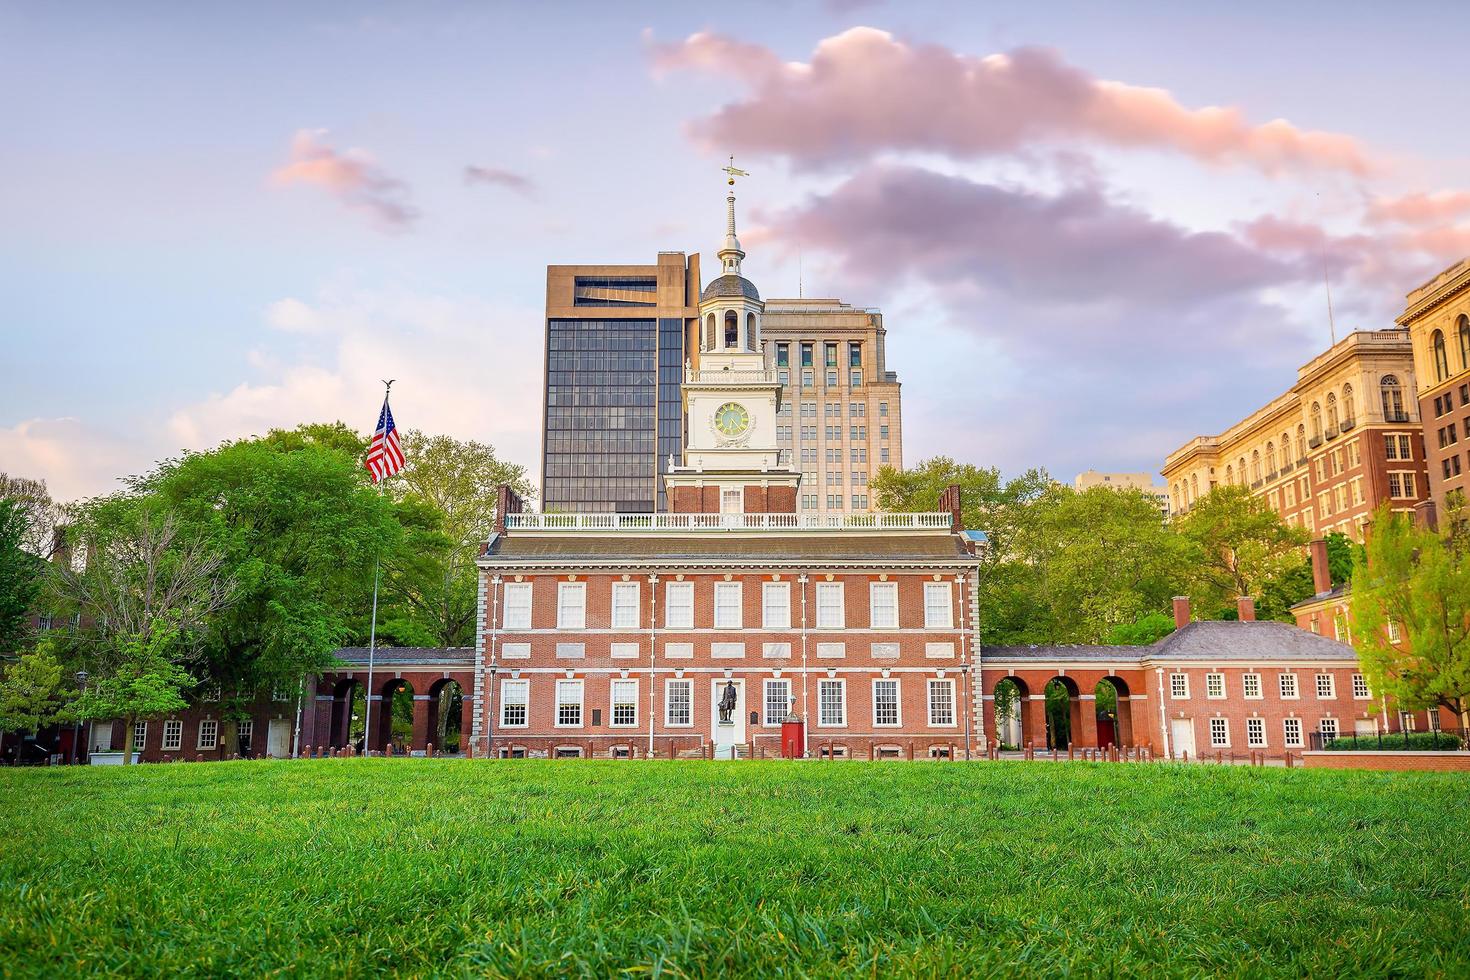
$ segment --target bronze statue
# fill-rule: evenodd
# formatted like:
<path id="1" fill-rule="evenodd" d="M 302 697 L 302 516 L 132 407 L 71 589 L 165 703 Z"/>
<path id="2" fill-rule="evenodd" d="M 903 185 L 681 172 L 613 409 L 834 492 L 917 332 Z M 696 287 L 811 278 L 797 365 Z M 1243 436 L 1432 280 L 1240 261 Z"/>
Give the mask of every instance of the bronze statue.
<path id="1" fill-rule="evenodd" d="M 718 707 L 720 724 L 732 724 L 732 716 L 736 706 L 737 698 L 737 691 L 732 681 L 727 681 L 727 685 L 722 694 Z"/>

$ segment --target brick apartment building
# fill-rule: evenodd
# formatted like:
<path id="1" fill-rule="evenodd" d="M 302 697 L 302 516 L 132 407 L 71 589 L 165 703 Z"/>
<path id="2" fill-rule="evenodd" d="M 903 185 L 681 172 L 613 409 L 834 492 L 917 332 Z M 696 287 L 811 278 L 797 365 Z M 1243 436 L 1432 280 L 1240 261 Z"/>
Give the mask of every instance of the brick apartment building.
<path id="1" fill-rule="evenodd" d="M 1386 500 L 1397 510 L 1412 511 L 1430 493 L 1423 432 L 1413 394 L 1416 382 L 1414 354 L 1407 329 L 1354 332 L 1299 369 L 1295 386 L 1218 436 L 1198 436 L 1168 455 L 1163 468 L 1173 513 L 1183 513 L 1217 485 L 1239 484 L 1266 500 L 1288 523 L 1322 535 L 1336 530 L 1362 541 L 1362 529 L 1376 507 Z"/>
<path id="2" fill-rule="evenodd" d="M 1470 488 L 1470 259 L 1462 260 L 1408 294 L 1405 309 L 1396 322 L 1410 334 L 1417 379 L 1417 404 L 1423 423 L 1432 513 L 1443 513 L 1449 493 L 1457 492 L 1463 497 Z"/>

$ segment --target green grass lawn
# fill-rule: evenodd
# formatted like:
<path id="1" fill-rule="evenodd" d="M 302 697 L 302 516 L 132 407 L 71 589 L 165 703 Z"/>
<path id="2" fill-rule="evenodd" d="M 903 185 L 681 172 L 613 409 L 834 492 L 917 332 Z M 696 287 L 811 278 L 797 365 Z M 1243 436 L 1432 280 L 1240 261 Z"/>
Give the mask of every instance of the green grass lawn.
<path id="1" fill-rule="evenodd" d="M 1200 766 L 1012 763 L 939 764 L 329 760 L 0 771 L 0 976 L 440 973 L 477 975 L 614 974 L 1158 974 L 1470 975 L 1470 779 L 1452 774 L 1282 770 Z"/>

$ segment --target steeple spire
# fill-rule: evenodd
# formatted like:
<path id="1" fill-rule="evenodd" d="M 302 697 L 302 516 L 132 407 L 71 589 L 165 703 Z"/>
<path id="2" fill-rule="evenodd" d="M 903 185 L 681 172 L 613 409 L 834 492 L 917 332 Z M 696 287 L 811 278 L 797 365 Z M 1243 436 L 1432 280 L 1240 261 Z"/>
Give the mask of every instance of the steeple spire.
<path id="1" fill-rule="evenodd" d="M 728 275 L 741 275 L 741 261 L 745 255 L 736 233 L 734 184 L 737 176 L 750 176 L 747 172 L 734 167 L 732 155 L 729 164 L 721 170 L 727 174 L 730 189 L 727 198 L 727 232 L 723 248 L 717 253 L 722 262 L 722 273 Z"/>

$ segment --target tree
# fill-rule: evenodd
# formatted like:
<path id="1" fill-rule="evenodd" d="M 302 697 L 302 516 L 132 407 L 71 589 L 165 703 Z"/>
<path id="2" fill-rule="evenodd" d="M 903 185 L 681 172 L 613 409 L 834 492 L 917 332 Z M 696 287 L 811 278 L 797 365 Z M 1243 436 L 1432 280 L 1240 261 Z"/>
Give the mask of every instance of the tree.
<path id="1" fill-rule="evenodd" d="M 1351 598 L 1351 634 L 1371 690 L 1391 697 L 1408 710 L 1443 706 L 1456 714 L 1462 727 L 1470 725 L 1470 535 L 1455 532 L 1464 526 L 1462 504 L 1453 500 L 1447 510 L 1449 534 L 1416 527 L 1407 516 L 1393 512 L 1386 503 L 1375 513 L 1365 552 L 1353 572 Z M 1390 622 L 1403 639 L 1398 645 L 1389 640 Z"/>
<path id="2" fill-rule="evenodd" d="M 393 593 L 440 646 L 467 645 L 473 641 L 478 585 L 477 559 L 480 547 L 493 531 L 499 486 L 508 485 L 521 497 L 532 497 L 533 489 L 522 466 L 498 460 L 493 447 L 474 441 L 460 441 L 444 435 L 429 436 L 411 429 L 402 437 L 406 468 L 385 483 L 400 503 L 399 514 L 409 540 L 387 563 Z"/>
<path id="3" fill-rule="evenodd" d="M 228 609 L 235 596 L 235 580 L 222 569 L 223 556 L 198 537 L 185 533 L 176 515 L 149 496 L 121 494 L 91 502 L 82 510 L 75 533 L 87 556 L 81 571 L 63 566 L 56 579 L 57 598 L 78 611 L 78 651 L 92 678 L 92 686 L 77 701 L 77 714 L 84 719 L 122 718 L 127 722 L 124 764 L 131 762 L 132 722 L 183 708 L 182 688 L 194 682 L 182 664 L 195 660 L 218 615 Z"/>
<path id="4" fill-rule="evenodd" d="M 31 526 L 30 511 L 17 499 L 0 497 L 0 653 L 18 649 L 29 630 L 27 620 L 40 589 L 44 564 L 41 559 L 22 547 Z"/>
<path id="5" fill-rule="evenodd" d="M 1033 573 L 1035 590 L 1033 635 L 1044 642 L 1097 643 L 1111 630 L 1167 607 L 1191 565 L 1189 545 L 1161 521 L 1156 501 L 1138 490 L 1097 487 L 1082 492 L 1054 484 L 1032 503 L 1014 537 L 1012 552 Z"/>
<path id="6" fill-rule="evenodd" d="M 220 571 L 234 583 L 233 602 L 215 613 L 201 645 L 200 673 L 222 685 L 226 744 L 234 738 L 234 729 L 259 690 L 278 684 L 295 688 L 303 675 L 327 669 L 334 663 L 334 651 L 345 644 L 368 639 L 373 563 L 382 555 L 386 561 L 404 541 L 393 502 L 372 488 L 359 454 L 362 441 L 339 425 L 311 425 L 273 431 L 263 438 L 240 440 L 171 460 L 132 483 L 132 489 L 176 514 L 182 532 L 220 557 Z"/>
<path id="7" fill-rule="evenodd" d="M 1161 613 L 1150 613 L 1131 623 L 1119 624 L 1111 628 L 1104 636 L 1102 642 L 1109 645 L 1150 645 L 1173 633 L 1176 628 L 1172 618 Z"/>
<path id="8" fill-rule="evenodd" d="M 44 560 L 51 560 L 60 541 L 57 531 L 64 526 L 66 508 L 53 501 L 44 481 L 11 476 L 0 471 L 0 500 L 12 500 L 26 514 L 26 529 L 22 536 L 20 546 L 29 553 Z"/>
<path id="9" fill-rule="evenodd" d="M 1217 486 L 1176 519 L 1175 528 L 1195 547 L 1195 593 L 1201 608 L 1222 613 L 1234 607 L 1236 597 L 1259 595 L 1267 582 L 1284 574 L 1300 561 L 1300 550 L 1309 537 L 1304 530 L 1287 525 L 1264 498 L 1253 495 L 1248 488 L 1236 485 Z"/>
<path id="10" fill-rule="evenodd" d="M 37 733 L 56 719 L 65 702 L 61 690 L 62 667 L 51 650 L 44 646 L 37 650 L 24 654 L 8 667 L 0 683 L 0 730 L 11 732 L 26 732 Z"/>
<path id="11" fill-rule="evenodd" d="M 1297 564 L 1289 566 L 1284 572 L 1262 584 L 1256 609 L 1259 618 L 1293 622 L 1292 606 L 1316 595 L 1315 579 L 1310 557 L 1304 557 Z M 1354 566 L 1362 547 L 1340 532 L 1331 532 L 1325 537 L 1328 553 L 1329 577 L 1331 587 L 1344 585 L 1350 581 Z"/>
<path id="12" fill-rule="evenodd" d="M 181 692 L 194 683 L 194 679 L 176 661 L 179 645 L 177 627 L 156 620 L 148 633 L 124 639 L 106 673 L 99 676 L 76 699 L 72 712 L 81 720 L 122 720 L 124 728 L 123 764 L 131 764 L 133 751 L 135 722 L 156 719 L 182 710 L 188 705 Z"/>

